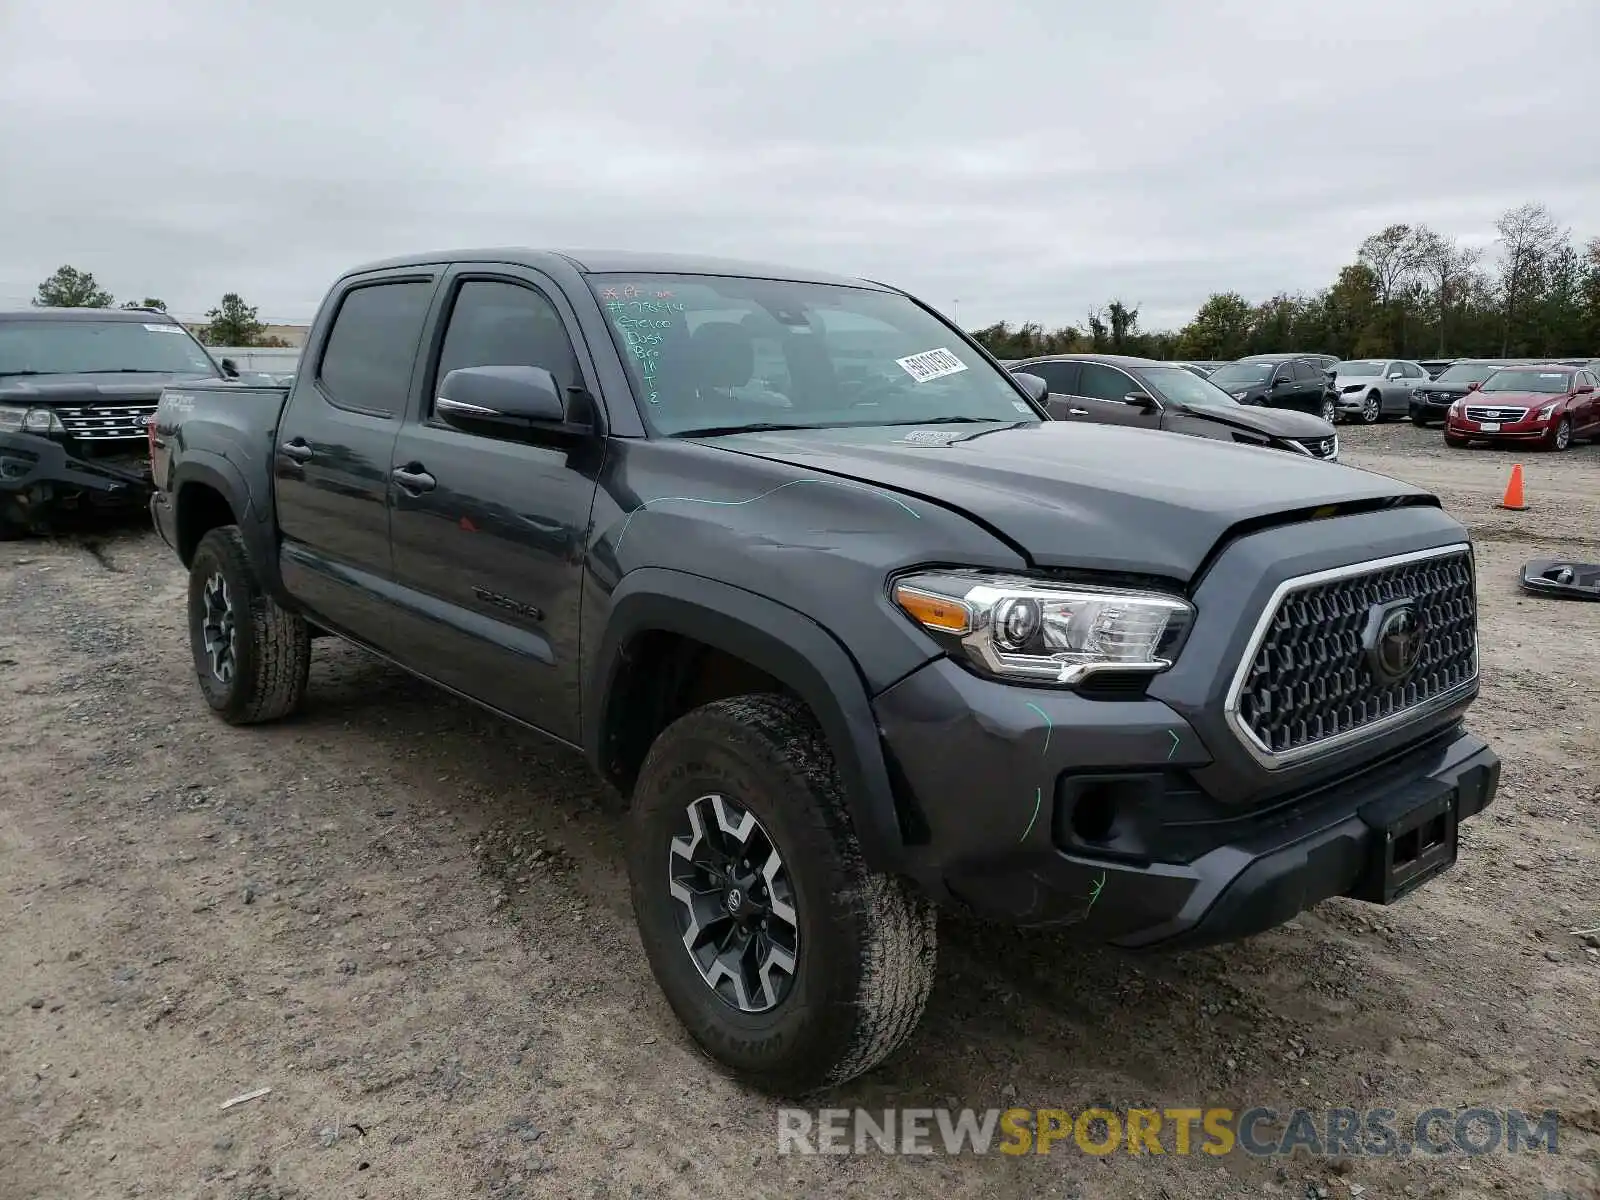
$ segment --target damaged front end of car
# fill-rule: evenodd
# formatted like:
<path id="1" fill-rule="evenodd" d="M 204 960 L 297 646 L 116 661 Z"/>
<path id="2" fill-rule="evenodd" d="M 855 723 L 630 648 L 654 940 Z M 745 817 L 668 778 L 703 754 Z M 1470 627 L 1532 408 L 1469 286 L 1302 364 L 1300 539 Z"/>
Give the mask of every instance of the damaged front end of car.
<path id="1" fill-rule="evenodd" d="M 152 489 L 146 426 L 153 404 L 55 406 L 0 404 L 0 536 L 45 533 L 74 518 L 101 513 L 135 513 L 146 507 Z"/>

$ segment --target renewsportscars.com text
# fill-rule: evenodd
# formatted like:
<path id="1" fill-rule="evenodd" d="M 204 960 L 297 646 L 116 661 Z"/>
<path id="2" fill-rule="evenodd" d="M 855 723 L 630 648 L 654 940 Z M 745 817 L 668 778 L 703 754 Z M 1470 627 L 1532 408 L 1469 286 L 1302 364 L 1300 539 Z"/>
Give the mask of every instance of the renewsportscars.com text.
<path id="1" fill-rule="evenodd" d="M 779 1154 L 1045 1154 L 1061 1151 L 1103 1156 L 1121 1153 L 1224 1156 L 1239 1151 L 1255 1157 L 1288 1156 L 1297 1150 L 1315 1157 L 1376 1157 L 1462 1154 L 1474 1156 L 1535 1151 L 1557 1154 L 1559 1116 L 1553 1109 L 1536 1114 L 1483 1107 L 1426 1109 L 1407 1119 L 1392 1109 L 1295 1109 L 1200 1107 L 1128 1110 L 1023 1108 L 975 1110 L 946 1108 L 777 1110 Z"/>

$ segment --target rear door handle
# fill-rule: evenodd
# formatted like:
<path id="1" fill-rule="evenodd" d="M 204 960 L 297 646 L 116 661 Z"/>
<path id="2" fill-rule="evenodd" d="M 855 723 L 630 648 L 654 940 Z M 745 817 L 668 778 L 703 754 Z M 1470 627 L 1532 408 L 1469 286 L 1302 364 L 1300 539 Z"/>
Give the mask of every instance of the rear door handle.
<path id="1" fill-rule="evenodd" d="M 431 491 L 436 487 L 436 479 L 416 464 L 396 469 L 392 472 L 392 477 L 406 492 L 419 493 Z"/>
<path id="2" fill-rule="evenodd" d="M 297 438 L 281 445 L 280 450 L 285 456 L 296 462 L 303 463 L 309 461 L 314 455 L 314 449 L 302 439 Z"/>
<path id="3" fill-rule="evenodd" d="M 1067 411 L 1069 416 L 1085 416 L 1089 415 L 1088 410 L 1080 408 L 1069 408 Z"/>

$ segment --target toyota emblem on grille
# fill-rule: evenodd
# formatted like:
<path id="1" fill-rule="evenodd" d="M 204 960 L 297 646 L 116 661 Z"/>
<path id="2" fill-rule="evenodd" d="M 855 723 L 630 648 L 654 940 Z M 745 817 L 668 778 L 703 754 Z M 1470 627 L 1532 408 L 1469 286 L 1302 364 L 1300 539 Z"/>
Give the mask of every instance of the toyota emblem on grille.
<path id="1" fill-rule="evenodd" d="M 1414 670 L 1421 656 L 1423 645 L 1421 623 L 1412 600 L 1408 598 L 1374 606 L 1370 609 L 1363 638 L 1363 645 L 1370 669 L 1379 682 L 1391 685 L 1401 682 Z"/>

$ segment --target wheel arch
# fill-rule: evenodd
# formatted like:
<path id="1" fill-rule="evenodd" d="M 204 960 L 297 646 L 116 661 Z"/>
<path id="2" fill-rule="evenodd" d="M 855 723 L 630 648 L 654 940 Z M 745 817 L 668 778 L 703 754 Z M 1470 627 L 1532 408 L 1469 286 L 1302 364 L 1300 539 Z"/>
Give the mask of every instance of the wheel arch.
<path id="1" fill-rule="evenodd" d="M 196 546 L 209 530 L 229 523 L 239 526 L 249 558 L 267 590 L 282 602 L 283 596 L 270 527 L 265 523 L 242 474 L 236 466 L 223 457 L 204 452 L 195 452 L 176 468 L 172 485 L 176 553 L 186 568 L 191 564 Z"/>
<path id="2" fill-rule="evenodd" d="M 799 698 L 815 716 L 835 756 L 853 826 L 871 870 L 902 871 L 907 829 L 916 827 L 909 800 L 895 788 L 865 684 L 853 657 L 832 634 L 806 615 L 773 600 L 718 581 L 663 568 L 642 568 L 628 574 L 613 594 L 610 614 L 587 673 L 582 697 L 584 749 L 604 777 L 626 795 L 651 743 L 664 726 L 695 704 L 749 690 L 779 690 Z"/>

